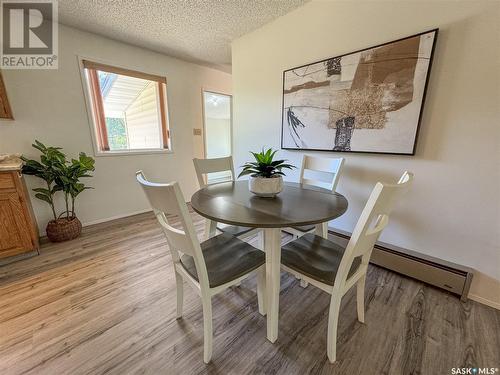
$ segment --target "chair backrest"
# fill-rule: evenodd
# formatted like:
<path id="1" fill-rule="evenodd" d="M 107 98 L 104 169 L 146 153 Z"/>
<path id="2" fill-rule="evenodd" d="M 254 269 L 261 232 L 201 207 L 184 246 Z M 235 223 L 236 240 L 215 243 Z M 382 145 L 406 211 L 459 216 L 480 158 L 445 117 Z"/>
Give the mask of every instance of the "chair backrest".
<path id="1" fill-rule="evenodd" d="M 339 179 L 341 170 L 344 162 L 344 158 L 329 158 L 304 155 L 300 175 L 300 182 L 307 185 L 312 185 L 325 188 L 334 192 L 336 189 Z M 306 176 L 308 174 L 307 171 L 311 171 L 313 175 L 310 178 Z"/>
<path id="2" fill-rule="evenodd" d="M 385 184 L 378 182 L 374 188 L 360 216 L 347 246 L 337 273 L 337 278 L 334 282 L 342 284 L 345 282 L 354 258 L 361 257 L 361 261 L 362 265 L 367 265 L 369 261 L 373 248 L 381 233 L 387 225 L 389 221 L 389 217 L 395 204 L 411 185 L 413 180 L 413 174 L 406 170 L 399 180 L 397 184 Z"/>
<path id="3" fill-rule="evenodd" d="M 205 187 L 209 183 L 208 178 L 208 173 L 229 172 L 230 174 L 230 180 L 235 180 L 234 171 L 233 160 L 231 156 L 226 157 L 206 159 L 202 159 L 194 158 L 193 161 L 200 188 Z"/>
<path id="4" fill-rule="evenodd" d="M 193 257 L 199 278 L 200 284 L 205 283 L 208 285 L 208 277 L 205 263 L 193 223 L 185 202 L 183 195 L 177 182 L 162 184 L 164 183 L 154 183 L 147 180 L 142 171 L 136 172 L 136 179 L 142 187 L 158 221 L 167 239 L 174 263 L 180 261 L 180 252 Z M 182 229 L 178 229 L 172 226 L 169 221 L 173 220 L 173 215 L 179 219 Z"/>

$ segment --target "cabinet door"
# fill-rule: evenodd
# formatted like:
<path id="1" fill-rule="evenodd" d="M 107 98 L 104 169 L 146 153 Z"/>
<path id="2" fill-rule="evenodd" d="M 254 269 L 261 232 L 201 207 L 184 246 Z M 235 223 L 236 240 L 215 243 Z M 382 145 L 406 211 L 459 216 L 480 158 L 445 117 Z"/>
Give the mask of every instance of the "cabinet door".
<path id="1" fill-rule="evenodd" d="M 29 228 L 23 211 L 21 202 L 18 196 L 17 192 L 0 192 L 0 258 L 31 251 L 33 247 L 30 236 Z"/>

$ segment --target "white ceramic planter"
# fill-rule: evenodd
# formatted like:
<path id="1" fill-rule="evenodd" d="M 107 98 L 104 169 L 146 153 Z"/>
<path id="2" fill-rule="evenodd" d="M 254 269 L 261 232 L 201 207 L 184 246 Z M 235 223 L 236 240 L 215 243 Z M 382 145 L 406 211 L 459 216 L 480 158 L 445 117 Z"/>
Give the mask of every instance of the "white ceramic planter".
<path id="1" fill-rule="evenodd" d="M 253 177 L 249 177 L 249 190 L 257 196 L 262 197 L 273 198 L 283 190 L 283 181 L 282 176 L 271 177 L 273 178 Z"/>

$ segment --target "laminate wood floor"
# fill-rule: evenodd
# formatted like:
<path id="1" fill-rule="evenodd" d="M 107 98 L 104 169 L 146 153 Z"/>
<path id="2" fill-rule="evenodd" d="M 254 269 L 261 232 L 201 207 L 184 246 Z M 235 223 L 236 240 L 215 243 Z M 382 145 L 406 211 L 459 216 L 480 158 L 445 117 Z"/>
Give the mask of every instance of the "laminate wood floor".
<path id="1" fill-rule="evenodd" d="M 355 287 L 343 299 L 339 326 L 337 363 L 331 365 L 326 358 L 326 336 L 329 296 L 314 287 L 301 288 L 296 279 L 283 273 L 281 281 L 279 339 L 274 345 L 266 340 L 266 320 L 258 312 L 254 277 L 214 298 L 214 345 L 213 362 L 207 366 L 203 362 L 202 308 L 199 298 L 189 286 L 185 284 L 185 306 L 183 320 L 175 320 L 175 285 L 170 257 L 165 240 L 152 214 L 148 213 L 85 228 L 81 238 L 63 244 L 43 244 L 40 256 L 0 267 L 0 374 L 271 374 L 450 374 L 453 367 L 500 367 L 500 312 L 472 301 L 462 304 L 456 296 L 381 268 L 370 266 L 366 286 L 366 325 L 356 321 Z M 200 236 L 203 230 L 203 220 L 193 213 L 194 221 Z"/>

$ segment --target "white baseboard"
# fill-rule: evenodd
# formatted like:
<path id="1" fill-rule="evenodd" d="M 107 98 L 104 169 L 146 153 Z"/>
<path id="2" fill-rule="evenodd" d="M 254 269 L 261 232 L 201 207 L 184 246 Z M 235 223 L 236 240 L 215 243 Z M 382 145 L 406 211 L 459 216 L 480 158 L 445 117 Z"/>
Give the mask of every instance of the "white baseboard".
<path id="1" fill-rule="evenodd" d="M 474 275 L 472 282 L 471 289 L 469 294 L 469 298 L 475 301 L 493 308 L 500 310 L 500 280 L 497 279 L 483 273 L 477 271 Z"/>
<path id="2" fill-rule="evenodd" d="M 488 306 L 494 308 L 498 310 L 500 310 L 500 302 L 494 301 L 491 300 L 480 296 L 475 294 L 471 294 L 471 292 L 468 297 L 472 300 L 473 300 L 477 302 Z"/>
<path id="3" fill-rule="evenodd" d="M 146 209 L 127 213 L 113 216 L 99 219 L 86 222 L 82 222 L 82 226 L 85 227 L 110 221 L 128 217 L 152 211 L 152 209 L 148 208 L 150 209 Z M 45 229 L 39 229 L 40 237 L 42 237 L 46 236 L 46 232 Z"/>
<path id="4" fill-rule="evenodd" d="M 104 218 L 82 223 L 83 228 L 84 227 L 88 226 L 102 223 L 114 220 L 128 217 L 148 212 L 150 212 L 153 210 L 150 208 L 146 209 L 127 213 Z"/>

